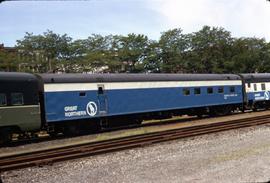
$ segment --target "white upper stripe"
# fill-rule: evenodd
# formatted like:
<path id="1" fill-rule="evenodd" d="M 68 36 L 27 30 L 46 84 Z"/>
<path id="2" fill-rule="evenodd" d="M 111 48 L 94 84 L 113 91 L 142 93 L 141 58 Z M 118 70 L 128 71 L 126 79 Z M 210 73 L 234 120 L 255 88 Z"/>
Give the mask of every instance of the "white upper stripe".
<path id="1" fill-rule="evenodd" d="M 98 85 L 104 85 L 104 89 L 106 90 L 127 89 L 135 89 L 156 88 L 166 88 L 187 87 L 191 87 L 212 86 L 218 86 L 241 85 L 241 80 L 225 80 L 223 81 L 183 81 L 153 82 L 124 82 L 102 83 L 59 83 L 45 84 L 44 88 L 46 93 L 47 92 L 66 91 L 83 91 L 96 90 L 98 89 Z"/>
<path id="2" fill-rule="evenodd" d="M 258 82 L 254 83 L 250 83 L 250 87 L 249 88 L 247 83 L 246 82 L 245 88 L 247 93 L 257 92 L 261 92 L 267 90 L 265 91 L 270 91 L 270 82 Z M 262 89 L 262 84 L 265 84 L 265 90 Z M 257 90 L 255 90 L 254 85 L 255 83 L 256 85 Z"/>

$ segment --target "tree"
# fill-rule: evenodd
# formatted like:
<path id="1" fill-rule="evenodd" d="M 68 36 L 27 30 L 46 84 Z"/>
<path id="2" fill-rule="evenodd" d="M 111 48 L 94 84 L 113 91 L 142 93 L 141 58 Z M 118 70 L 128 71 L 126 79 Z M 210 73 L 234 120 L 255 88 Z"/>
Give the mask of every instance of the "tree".
<path id="1" fill-rule="evenodd" d="M 266 44 L 265 40 L 263 39 L 251 38 L 238 38 L 240 39 L 235 39 L 233 46 L 232 66 L 233 67 L 229 68 L 231 72 L 236 73 L 245 73 L 264 72 L 269 72 L 270 70 L 270 53 L 269 44 Z"/>
<path id="2" fill-rule="evenodd" d="M 0 71 L 6 71 L 8 72 L 13 71 L 17 71 L 19 70 L 18 66 L 18 62 L 16 53 L 5 51 L 7 50 L 1 49 L 0 50 Z"/>
<path id="3" fill-rule="evenodd" d="M 161 55 L 161 51 L 160 47 L 159 42 L 155 41 L 151 40 L 153 41 L 149 41 L 149 45 L 146 51 L 146 55 L 143 60 L 143 62 L 141 66 L 143 71 L 149 73 L 147 72 L 154 73 L 160 73 L 161 71 L 162 64 Z"/>
<path id="4" fill-rule="evenodd" d="M 72 38 L 68 37 L 66 34 L 62 35 L 57 34 L 52 32 L 53 31 L 48 30 L 48 31 L 43 33 L 43 35 L 33 35 L 33 33 L 28 33 L 28 31 L 22 40 L 17 40 L 17 47 L 22 57 L 27 58 L 31 66 L 37 68 L 33 71 L 44 72 L 53 71 L 55 68 L 56 61 L 65 60 L 69 58 L 70 58 L 70 51 L 69 46 L 72 40 Z"/>
<path id="5" fill-rule="evenodd" d="M 87 72 L 89 71 L 94 72 L 117 72 L 121 69 L 121 65 L 119 60 L 116 58 L 118 55 L 115 40 L 116 40 L 115 36 L 110 35 L 106 36 L 102 36 L 97 34 L 93 34 L 90 36 L 85 40 L 81 40 L 81 45 L 82 45 L 81 49 L 83 54 L 82 61 L 82 62 L 84 66 L 84 71 Z"/>
<path id="6" fill-rule="evenodd" d="M 161 71 L 162 72 L 169 73 L 167 72 L 180 73 L 185 72 L 186 68 L 185 67 L 185 55 L 189 45 L 188 44 L 188 37 L 184 34 L 183 34 L 181 29 L 174 29 L 162 33 L 159 41 L 160 53 Z"/>
<path id="7" fill-rule="evenodd" d="M 122 66 L 122 72 L 144 72 L 143 66 L 143 62 L 147 54 L 147 51 L 150 43 L 148 37 L 144 35 L 140 34 L 136 35 L 137 34 L 129 34 L 126 36 L 117 36 L 115 42 L 116 42 L 115 46 L 116 44 L 115 50 L 117 50 L 118 54 L 119 61 L 121 62 Z"/>
<path id="8" fill-rule="evenodd" d="M 26 33 L 23 39 L 17 41 L 17 45 L 19 56 L 14 59 L 15 57 L 6 53 L 0 53 L 0 68 L 8 70 L 16 70 L 31 72 L 47 72 L 57 70 L 65 72 L 109 72 L 114 73 L 123 72 L 136 73 L 140 72 L 173 73 L 228 73 L 251 72 L 270 72 L 270 44 L 263 39 L 253 38 L 232 38 L 231 33 L 222 28 L 205 26 L 200 30 L 190 34 L 183 34 L 182 29 L 173 29 L 162 33 L 158 41 L 149 40 L 148 37 L 142 34 L 114 35 L 103 36 L 98 34 L 92 34 L 86 39 L 74 40 L 65 34 L 60 35 L 48 30 L 41 35 L 33 35 L 33 33 Z"/>
<path id="9" fill-rule="evenodd" d="M 190 46 L 188 60 L 188 72 L 205 73 L 222 73 L 226 72 L 225 65 L 224 65 L 231 57 L 231 47 L 233 40 L 230 33 L 222 28 L 204 26 L 200 31 L 193 33 L 189 35 L 190 41 Z"/>

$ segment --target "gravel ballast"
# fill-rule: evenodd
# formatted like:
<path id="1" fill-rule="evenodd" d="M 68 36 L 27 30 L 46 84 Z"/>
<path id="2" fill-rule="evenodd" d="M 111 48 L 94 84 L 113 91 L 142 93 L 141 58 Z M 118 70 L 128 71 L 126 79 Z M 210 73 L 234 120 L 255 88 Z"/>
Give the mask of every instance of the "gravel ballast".
<path id="1" fill-rule="evenodd" d="M 178 140 L 119 152 L 102 155 L 55 164 L 51 166 L 29 168 L 15 171 L 4 172 L 1 176 L 4 183 L 9 182 L 65 182 L 69 183 L 78 182 L 265 182 L 270 180 L 270 128 L 267 124 L 261 126 L 229 131 L 225 132 Z"/>
<path id="2" fill-rule="evenodd" d="M 82 144 L 91 142 L 95 142 L 112 139 L 142 134 L 154 132 L 181 128 L 199 125 L 212 124 L 210 123 L 224 122 L 234 120 L 244 119 L 254 117 L 266 115 L 270 115 L 270 111 L 259 111 L 261 112 L 244 113 L 218 117 L 205 118 L 199 119 L 201 118 L 181 117 L 176 117 L 169 119 L 159 121 L 157 120 L 153 122 L 147 121 L 143 123 L 153 123 L 149 126 L 143 126 L 135 128 L 128 128 L 130 129 L 123 128 L 119 130 L 115 130 L 107 132 L 99 133 L 95 134 L 91 134 L 69 138 L 48 139 L 44 141 L 35 143 L 35 142 L 28 141 L 29 143 L 19 145 L 2 147 L 0 149 L 0 158 L 3 157 L 12 155 L 17 154 L 25 153 L 29 153 L 37 151 L 42 151 L 50 149 L 73 145 L 78 144 Z"/>

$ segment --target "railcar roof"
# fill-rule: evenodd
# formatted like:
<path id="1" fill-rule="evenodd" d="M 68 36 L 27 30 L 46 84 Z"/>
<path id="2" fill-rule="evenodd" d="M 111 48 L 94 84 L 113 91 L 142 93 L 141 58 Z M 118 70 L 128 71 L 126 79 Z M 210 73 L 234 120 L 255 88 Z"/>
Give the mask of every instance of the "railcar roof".
<path id="1" fill-rule="evenodd" d="M 6 81 L 4 82 L 22 82 L 37 81 L 37 79 L 35 75 L 27 73 L 15 72 L 0 72 L 0 81 L 2 82 Z"/>
<path id="2" fill-rule="evenodd" d="M 245 81 L 250 82 L 270 82 L 270 73 L 247 73 L 245 74 L 241 74 L 243 77 Z"/>
<path id="3" fill-rule="evenodd" d="M 197 81 L 220 80 L 238 80 L 242 79 L 237 75 L 231 74 L 40 74 L 41 77 L 45 83 L 75 83 L 98 82 L 130 82 L 163 81 Z"/>

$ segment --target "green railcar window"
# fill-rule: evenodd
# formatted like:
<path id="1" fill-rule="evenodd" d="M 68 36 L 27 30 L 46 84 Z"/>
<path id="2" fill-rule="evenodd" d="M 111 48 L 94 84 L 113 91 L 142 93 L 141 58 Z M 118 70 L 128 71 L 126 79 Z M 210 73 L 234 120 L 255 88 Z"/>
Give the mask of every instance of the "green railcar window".
<path id="1" fill-rule="evenodd" d="M 6 94 L 2 93 L 0 93 L 0 106 L 6 106 L 7 105 L 7 101 Z"/>
<path id="2" fill-rule="evenodd" d="M 230 86 L 229 91 L 230 89 L 230 93 L 234 93 L 235 91 L 235 87 L 234 86 Z"/>
<path id="3" fill-rule="evenodd" d="M 194 94 L 197 95 L 201 94 L 201 92 L 200 88 L 194 88 Z"/>
<path id="4" fill-rule="evenodd" d="M 214 93 L 213 92 L 213 88 L 212 87 L 208 87 L 207 89 L 207 93 L 210 94 Z"/>
<path id="5" fill-rule="evenodd" d="M 23 105 L 24 101 L 23 103 L 23 93 L 11 93 L 11 104 L 14 105 Z"/>
<path id="6" fill-rule="evenodd" d="M 183 91 L 183 95 L 187 96 L 190 95 L 190 89 L 188 88 L 184 88 Z"/>
<path id="7" fill-rule="evenodd" d="M 218 86 L 218 93 L 224 93 L 224 89 L 221 85 L 219 88 Z"/>

